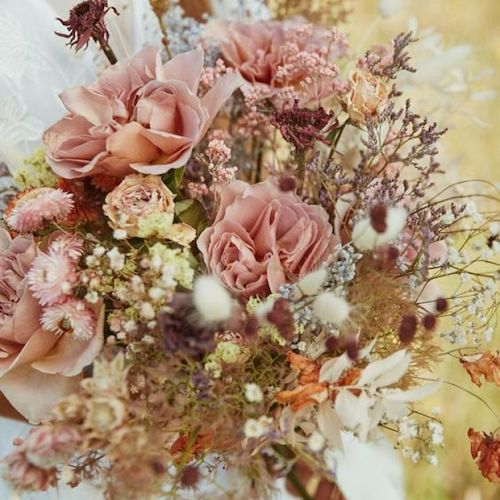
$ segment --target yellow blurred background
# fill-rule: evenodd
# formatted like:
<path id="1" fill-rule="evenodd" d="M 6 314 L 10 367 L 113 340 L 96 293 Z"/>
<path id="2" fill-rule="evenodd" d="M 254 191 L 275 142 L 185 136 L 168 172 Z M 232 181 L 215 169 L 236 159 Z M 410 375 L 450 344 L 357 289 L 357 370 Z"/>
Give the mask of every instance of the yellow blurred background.
<path id="1" fill-rule="evenodd" d="M 471 83 L 476 92 L 489 92 L 474 96 L 489 95 L 498 90 L 498 76 L 493 72 L 500 67 L 500 0 L 390 0 L 382 1 L 390 17 L 380 17 L 378 0 L 351 0 L 353 11 L 347 27 L 355 49 L 357 43 L 365 47 L 374 42 L 383 43 L 408 27 L 409 23 L 421 30 L 431 27 L 442 34 L 443 48 L 467 44 L 473 47 L 467 62 L 464 78 L 472 80 L 488 67 L 492 72 L 484 72 L 482 80 Z M 500 424 L 483 404 L 467 393 L 449 386 L 444 386 L 435 397 L 429 408 L 434 404 L 440 407 L 445 425 L 445 446 L 439 454 L 440 463 L 435 467 L 424 462 L 414 465 L 405 459 L 408 497 L 412 500 L 500 500 L 500 490 L 482 477 L 471 458 L 467 432 L 469 427 L 492 432 Z M 467 100 L 458 92 L 458 109 L 446 124 L 450 129 L 444 139 L 445 157 L 456 170 L 452 178 L 483 178 L 498 184 L 500 180 L 500 139 L 500 99 L 499 95 L 486 100 Z M 457 360 L 449 356 L 438 371 L 443 380 L 451 380 L 484 398 L 500 413 L 500 391 L 491 384 L 480 388 L 473 385 Z M 489 348 L 499 349 L 498 330 Z M 476 119 L 463 115 L 460 111 L 462 97 L 468 113 Z M 422 92 L 435 90 L 423 87 Z M 458 60 L 457 67 L 464 61 Z M 484 121 L 480 126 L 476 121 Z"/>

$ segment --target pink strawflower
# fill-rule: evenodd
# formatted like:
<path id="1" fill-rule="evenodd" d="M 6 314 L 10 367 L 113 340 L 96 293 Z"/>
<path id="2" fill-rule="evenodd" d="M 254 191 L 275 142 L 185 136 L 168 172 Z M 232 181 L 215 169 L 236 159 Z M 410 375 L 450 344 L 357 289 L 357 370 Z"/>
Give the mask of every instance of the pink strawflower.
<path id="1" fill-rule="evenodd" d="M 56 252 L 64 254 L 74 261 L 78 261 L 81 256 L 83 252 L 83 240 L 74 234 L 62 234 L 59 236 L 57 236 L 51 244 L 51 249 Z"/>
<path id="2" fill-rule="evenodd" d="M 57 482 L 57 470 L 53 468 L 45 470 L 31 464 L 27 457 L 26 453 L 17 451 L 10 454 L 2 460 L 5 465 L 4 479 L 15 489 L 22 491 L 42 491 L 47 489 L 51 486 L 55 486 Z"/>
<path id="3" fill-rule="evenodd" d="M 31 233 L 40 230 L 46 223 L 62 220 L 68 216 L 74 207 L 73 196 L 59 189 L 47 188 L 38 188 L 30 191 L 21 196 L 17 201 L 13 209 L 6 219 L 7 224 L 14 230 L 19 233 Z"/>
<path id="4" fill-rule="evenodd" d="M 88 308 L 84 301 L 76 298 L 68 298 L 64 303 L 56 304 L 46 308 L 42 315 L 41 322 L 44 329 L 60 335 L 69 333 L 79 340 L 86 341 L 90 340 L 94 335 L 96 331 L 96 317 L 94 311 Z"/>
<path id="5" fill-rule="evenodd" d="M 73 288 L 78 282 L 78 274 L 74 259 L 66 252 L 50 247 L 48 253 L 41 253 L 34 261 L 30 270 L 27 275 L 30 288 L 33 294 L 43 306 L 56 304 L 64 301 L 71 293 Z"/>

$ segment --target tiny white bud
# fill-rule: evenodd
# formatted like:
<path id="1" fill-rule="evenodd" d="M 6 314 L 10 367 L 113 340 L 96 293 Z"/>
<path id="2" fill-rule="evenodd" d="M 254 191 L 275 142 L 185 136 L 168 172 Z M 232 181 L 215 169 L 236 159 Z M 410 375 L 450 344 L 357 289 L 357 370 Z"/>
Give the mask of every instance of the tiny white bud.
<path id="1" fill-rule="evenodd" d="M 255 402 L 257 403 L 262 401 L 263 399 L 263 394 L 261 389 L 257 384 L 253 383 L 247 383 L 245 386 L 245 396 L 248 402 Z"/>
<path id="2" fill-rule="evenodd" d="M 140 307 L 140 313 L 141 317 L 145 320 L 150 320 L 154 319 L 156 315 L 153 306 L 148 302 L 143 302 Z"/>
<path id="3" fill-rule="evenodd" d="M 120 253 L 119 249 L 117 247 L 113 247 L 110 251 L 106 252 L 110 262 L 110 266 L 114 271 L 118 271 L 122 270 L 125 264 L 125 257 L 124 255 Z"/>
<path id="4" fill-rule="evenodd" d="M 196 279 L 193 289 L 193 302 L 202 319 L 208 322 L 219 322 L 227 320 L 231 317 L 233 306 L 231 296 L 215 277 L 211 276 L 202 276 Z"/>
<path id="5" fill-rule="evenodd" d="M 105 246 L 99 245 L 94 248 L 93 252 L 92 252 L 95 257 L 99 257 L 103 256 L 106 250 Z"/>
<path id="6" fill-rule="evenodd" d="M 316 453 L 322 451 L 325 445 L 325 438 L 320 432 L 316 431 L 314 431 L 310 436 L 308 440 L 308 446 L 311 451 Z"/>
<path id="7" fill-rule="evenodd" d="M 348 317 L 351 309 L 347 301 L 331 292 L 323 292 L 317 296 L 313 303 L 312 307 L 313 311 L 317 318 L 324 322 L 332 323 L 336 325 L 341 325 Z"/>
<path id="8" fill-rule="evenodd" d="M 151 299 L 155 301 L 158 301 L 165 297 L 165 292 L 162 288 L 158 287 L 151 287 L 153 288 L 149 289 L 148 294 Z"/>
<path id="9" fill-rule="evenodd" d="M 115 229 L 113 233 L 113 237 L 117 240 L 125 240 L 127 237 L 127 231 L 123 229 Z"/>

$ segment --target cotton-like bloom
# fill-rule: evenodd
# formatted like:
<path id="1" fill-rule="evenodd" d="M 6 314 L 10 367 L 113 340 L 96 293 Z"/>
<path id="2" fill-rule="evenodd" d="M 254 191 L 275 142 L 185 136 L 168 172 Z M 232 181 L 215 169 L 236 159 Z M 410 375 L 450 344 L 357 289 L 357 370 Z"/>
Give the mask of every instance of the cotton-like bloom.
<path id="1" fill-rule="evenodd" d="M 193 302 L 197 310 L 200 314 L 203 320 L 207 322 L 219 322 L 227 320 L 231 317 L 233 306 L 231 297 L 227 291 L 215 277 L 209 276 L 201 276 L 194 282 L 193 298 Z"/>
<path id="2" fill-rule="evenodd" d="M 248 402 L 255 402 L 257 403 L 262 401 L 263 399 L 263 394 L 262 390 L 259 385 L 258 385 L 254 383 L 249 383 L 245 385 L 245 396 Z"/>
<path id="3" fill-rule="evenodd" d="M 44 309 L 41 321 L 43 328 L 60 335 L 69 334 L 82 341 L 88 341 L 95 335 L 97 320 L 94 311 L 87 306 L 84 301 L 76 298 L 69 298 L 64 303 L 53 305 Z"/>
<path id="4" fill-rule="evenodd" d="M 19 233 L 30 233 L 40 230 L 46 223 L 63 220 L 70 214 L 74 206 L 73 198 L 71 194 L 65 192 L 60 189 L 46 188 L 39 188 L 27 192 L 20 197 L 16 202 L 13 209 L 6 219 L 7 224 L 14 230 Z"/>
<path id="5" fill-rule="evenodd" d="M 317 318 L 323 321 L 339 325 L 343 323 L 349 316 L 350 310 L 350 306 L 347 301 L 331 292 L 323 292 L 317 296 L 312 305 L 313 311 Z"/>
<path id="6" fill-rule="evenodd" d="M 78 274 L 75 262 L 67 253 L 50 248 L 48 253 L 42 253 L 35 259 L 31 268 L 27 276 L 29 285 L 33 294 L 43 306 L 51 305 L 62 302 L 71 294 L 72 290 L 78 283 Z"/>

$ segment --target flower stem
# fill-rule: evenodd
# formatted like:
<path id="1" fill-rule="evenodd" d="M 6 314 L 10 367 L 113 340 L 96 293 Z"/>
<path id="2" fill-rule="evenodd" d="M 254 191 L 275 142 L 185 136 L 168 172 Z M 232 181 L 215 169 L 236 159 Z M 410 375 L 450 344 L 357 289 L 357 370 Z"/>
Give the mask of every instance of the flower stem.
<path id="1" fill-rule="evenodd" d="M 173 55 L 170 48 L 168 34 L 166 25 L 163 17 L 157 14 L 157 18 L 159 23 L 160 29 L 162 33 L 162 43 L 164 46 L 166 51 L 169 58 L 170 59 L 172 59 Z"/>
<path id="2" fill-rule="evenodd" d="M 99 38 L 99 44 L 106 57 L 110 63 L 112 65 L 116 64 L 118 60 L 114 52 L 106 41 L 101 38 L 100 40 Z"/>

